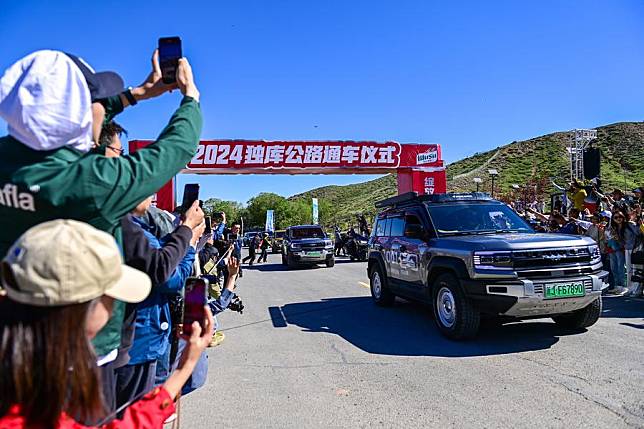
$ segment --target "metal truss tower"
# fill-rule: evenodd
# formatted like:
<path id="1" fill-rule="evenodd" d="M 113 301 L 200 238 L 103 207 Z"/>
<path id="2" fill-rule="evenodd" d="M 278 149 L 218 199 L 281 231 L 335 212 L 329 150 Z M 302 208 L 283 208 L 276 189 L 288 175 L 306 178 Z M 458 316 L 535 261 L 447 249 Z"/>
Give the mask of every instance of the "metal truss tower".
<path id="1" fill-rule="evenodd" d="M 593 129 L 573 129 L 571 133 L 568 150 L 570 155 L 570 165 L 571 181 L 576 179 L 583 180 L 584 178 L 584 165 L 583 160 L 584 150 L 592 140 L 597 139 L 597 131 Z"/>

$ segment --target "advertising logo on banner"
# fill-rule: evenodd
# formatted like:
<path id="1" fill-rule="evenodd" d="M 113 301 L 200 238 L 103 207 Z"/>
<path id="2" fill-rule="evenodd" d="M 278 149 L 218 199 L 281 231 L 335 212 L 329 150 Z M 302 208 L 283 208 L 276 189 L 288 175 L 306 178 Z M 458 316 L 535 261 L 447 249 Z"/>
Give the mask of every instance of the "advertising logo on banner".
<path id="1" fill-rule="evenodd" d="M 379 143 L 373 142 L 265 142 L 260 143 L 237 141 L 224 142 L 220 141 L 212 142 L 204 141 L 198 147 L 197 153 L 188 165 L 191 169 L 214 168 L 294 168 L 321 167 L 359 167 L 363 168 L 376 167 L 385 167 L 396 168 L 400 162 L 401 144 L 394 142 Z"/>
<path id="2" fill-rule="evenodd" d="M 265 231 L 268 231 L 273 232 L 274 230 L 274 211 L 272 210 L 267 210 L 266 215 Z"/>
<path id="3" fill-rule="evenodd" d="M 319 222 L 318 203 L 318 199 L 316 198 L 312 198 L 312 214 L 313 224 L 317 225 Z"/>
<path id="4" fill-rule="evenodd" d="M 438 161 L 438 154 L 437 150 L 429 150 L 429 151 L 422 153 L 417 154 L 416 157 L 416 164 L 418 165 L 422 165 L 426 164 L 435 163 Z"/>

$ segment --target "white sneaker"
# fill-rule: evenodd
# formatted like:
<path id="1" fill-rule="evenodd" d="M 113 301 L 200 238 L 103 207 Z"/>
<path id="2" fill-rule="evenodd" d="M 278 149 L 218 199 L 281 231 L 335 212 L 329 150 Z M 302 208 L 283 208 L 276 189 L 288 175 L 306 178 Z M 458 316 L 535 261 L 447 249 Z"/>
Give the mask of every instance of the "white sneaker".
<path id="1" fill-rule="evenodd" d="M 164 424 L 168 424 L 173 422 L 177 419 L 177 415 L 178 414 L 174 413 L 168 417 L 164 422 Z"/>
<path id="2" fill-rule="evenodd" d="M 615 290 L 614 295 L 619 296 L 624 296 L 628 294 L 629 294 L 629 289 L 624 287 L 619 286 L 615 288 Z"/>

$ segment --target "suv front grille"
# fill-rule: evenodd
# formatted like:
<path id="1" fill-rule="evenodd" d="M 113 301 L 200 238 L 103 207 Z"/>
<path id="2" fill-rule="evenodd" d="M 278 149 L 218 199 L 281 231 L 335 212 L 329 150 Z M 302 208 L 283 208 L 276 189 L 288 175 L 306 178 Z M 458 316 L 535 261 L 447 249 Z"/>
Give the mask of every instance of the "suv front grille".
<path id="1" fill-rule="evenodd" d="M 588 247 L 575 247 L 552 249 L 513 251 L 512 253 L 513 267 L 518 270 L 525 269 L 532 269 L 556 267 L 574 266 L 578 264 L 588 264 L 591 260 L 591 256 Z"/>
<path id="2" fill-rule="evenodd" d="M 324 245 L 323 243 L 303 243 L 299 245 L 302 249 L 311 250 L 323 250 L 325 246 Z"/>

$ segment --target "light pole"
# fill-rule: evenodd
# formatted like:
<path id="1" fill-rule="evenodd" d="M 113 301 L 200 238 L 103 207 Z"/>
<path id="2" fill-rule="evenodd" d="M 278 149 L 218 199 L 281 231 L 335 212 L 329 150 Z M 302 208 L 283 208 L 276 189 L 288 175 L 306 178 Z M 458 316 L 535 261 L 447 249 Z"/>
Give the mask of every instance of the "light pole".
<path id="1" fill-rule="evenodd" d="M 476 178 L 473 178 L 473 182 L 476 183 L 476 191 L 478 194 L 480 185 L 482 183 L 482 179 L 478 177 L 474 177 Z"/>
<path id="2" fill-rule="evenodd" d="M 499 173 L 498 172 L 496 169 L 490 169 L 489 168 L 488 173 L 491 177 L 491 195 L 493 199 L 495 195 L 495 187 L 494 187 L 496 175 L 497 177 Z"/>

